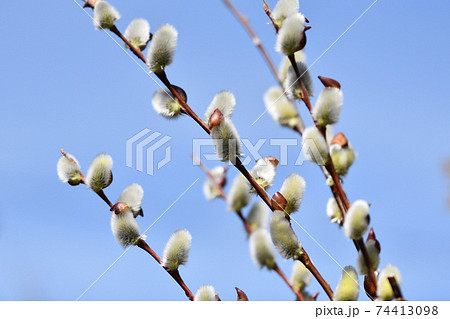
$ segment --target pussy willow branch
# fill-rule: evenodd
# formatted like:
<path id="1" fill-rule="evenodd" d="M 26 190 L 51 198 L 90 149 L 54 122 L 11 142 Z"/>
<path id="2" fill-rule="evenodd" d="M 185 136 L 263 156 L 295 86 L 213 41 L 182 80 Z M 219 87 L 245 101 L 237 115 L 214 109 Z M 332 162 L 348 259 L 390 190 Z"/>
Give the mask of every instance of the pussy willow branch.
<path id="1" fill-rule="evenodd" d="M 193 110 L 189 106 L 186 102 L 178 93 L 169 81 L 164 71 L 159 72 L 155 72 L 155 74 L 179 101 L 182 107 L 183 112 L 189 115 L 207 133 L 210 135 L 210 130 L 203 120 L 201 120 Z M 255 189 L 257 193 L 272 211 L 273 210 L 269 196 L 265 191 L 255 180 L 242 163 L 238 157 L 236 157 L 232 163 L 246 178 Z M 311 272 L 319 283 L 327 293 L 327 295 L 332 296 L 332 292 L 328 284 L 311 262 L 304 265 L 311 271 Z M 111 31 L 122 39 L 126 39 L 124 41 L 133 53 L 147 65 L 147 62 L 141 51 L 130 43 L 120 32 L 114 25 Z M 82 0 L 87 4 L 90 0 Z M 303 250 L 306 255 L 306 251 L 303 248 Z"/>
<path id="2" fill-rule="evenodd" d="M 350 203 L 344 190 L 343 189 L 331 158 L 330 154 L 328 154 L 330 161 L 326 164 L 325 168 L 331 176 L 334 184 L 331 188 L 333 194 L 341 210 L 344 219 L 347 211 L 350 207 Z M 308 93 L 301 79 L 302 74 L 299 73 L 294 54 L 288 56 L 297 78 L 300 83 L 300 86 L 302 90 L 302 100 L 307 108 L 316 126 L 325 139 L 326 137 L 326 133 L 325 129 L 318 126 L 317 123 L 312 115 L 312 107 Z M 368 255 L 365 245 L 362 239 L 354 240 L 355 247 L 359 251 L 361 251 L 363 258 L 368 269 L 369 277 L 375 288 L 377 285 L 377 280 Z M 263 0 L 264 4 L 264 10 L 274 26 L 276 32 L 278 32 L 278 28 L 273 19 L 269 8 L 266 1 L 267 0 Z M 302 133 L 300 129 L 298 131 L 301 135 Z M 324 170 L 324 172 L 325 176 L 327 176 Z"/>
<path id="3" fill-rule="evenodd" d="M 274 77 L 283 91 L 284 93 L 286 90 L 284 84 L 282 80 L 279 75 L 274 63 L 267 52 L 260 39 L 252 27 L 246 16 L 239 12 L 232 2 L 228 0 L 222 0 L 236 18 L 239 21 L 250 36 L 255 46 L 259 49 L 271 72 Z M 297 125 L 300 130 L 304 131 L 304 125 L 301 117 L 299 113 L 298 117 L 298 121 Z M 295 108 L 295 102 L 286 96 L 290 104 Z"/>
<path id="4" fill-rule="evenodd" d="M 200 159 L 196 158 L 194 154 L 193 156 L 194 160 L 199 164 L 202 169 L 208 176 L 211 180 L 215 182 L 215 186 L 219 192 L 219 197 L 223 199 L 227 203 L 227 197 L 225 193 L 221 184 L 217 183 L 211 171 L 202 163 Z M 299 301 L 304 301 L 304 297 L 302 293 L 294 287 L 292 285 L 287 278 L 284 273 L 277 264 L 275 264 L 273 270 L 278 274 L 294 293 Z M 248 233 L 248 234 L 252 234 L 253 230 L 243 215 L 241 211 L 236 211 L 237 215 L 241 220 Z"/>
<path id="5" fill-rule="evenodd" d="M 160 258 L 149 246 L 143 239 L 139 239 L 136 245 L 140 248 L 149 253 L 158 263 L 178 284 L 183 290 L 188 298 L 192 301 L 194 300 L 194 296 L 192 293 L 183 281 L 178 271 L 178 270 L 173 271 L 164 267 Z M 111 202 L 103 191 L 95 192 L 99 197 L 103 199 L 110 208 L 113 206 Z M 66 158 L 67 158 L 66 154 L 61 148 L 61 151 Z M 84 184 L 84 179 L 83 177 L 82 182 Z M 81 172 L 82 177 L 85 176 Z"/>

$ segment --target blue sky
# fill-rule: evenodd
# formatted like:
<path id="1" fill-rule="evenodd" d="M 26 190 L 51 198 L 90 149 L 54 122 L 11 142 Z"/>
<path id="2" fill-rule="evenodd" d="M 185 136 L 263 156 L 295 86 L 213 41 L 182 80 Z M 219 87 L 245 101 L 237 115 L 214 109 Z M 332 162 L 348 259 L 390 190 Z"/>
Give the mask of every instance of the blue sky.
<path id="1" fill-rule="evenodd" d="M 85 171 L 96 154 L 107 151 L 114 159 L 114 182 L 105 192 L 114 201 L 124 187 L 133 182 L 141 184 L 145 191 L 143 207 L 146 216 L 138 221 L 142 229 L 149 227 L 196 179 L 201 178 L 147 233 L 150 246 L 160 255 L 173 230 L 187 228 L 193 237 L 189 262 L 179 270 L 193 292 L 203 284 L 213 284 L 223 300 L 235 300 L 234 285 L 244 290 L 252 300 L 293 300 L 293 294 L 276 275 L 266 270 L 260 270 L 251 262 L 243 226 L 219 199 L 208 203 L 202 195 L 203 172 L 191 162 L 192 139 L 208 137 L 193 121 L 186 117 L 171 122 L 159 117 L 151 107 L 151 98 L 158 85 L 105 33 L 94 29 L 91 19 L 73 0 L 22 3 L 12 0 L 4 3 L 0 23 L 3 32 L 1 86 L 2 116 L 0 128 L 0 173 L 2 177 L 0 216 L 0 300 L 74 300 L 124 252 L 111 235 L 107 206 L 84 186 L 72 187 L 60 183 L 56 174 L 56 164 L 61 146 L 76 156 Z M 446 207 L 448 184 L 440 166 L 450 156 L 448 123 L 450 94 L 448 90 L 448 2 L 410 1 L 406 3 L 380 0 L 310 69 L 318 93 L 320 86 L 317 75 L 329 76 L 340 81 L 344 94 L 344 106 L 335 131 L 343 131 L 357 151 L 358 157 L 343 185 L 351 200 L 364 199 L 371 203 L 372 224 L 382 245 L 381 267 L 392 262 L 402 271 L 404 296 L 410 300 L 449 300 L 448 280 L 450 213 Z M 170 80 L 187 91 L 189 104 L 201 116 L 216 92 L 227 88 L 235 94 L 237 102 L 233 120 L 241 136 L 255 142 L 260 138 L 296 138 L 295 134 L 276 125 L 266 113 L 253 127 L 251 123 L 264 111 L 262 95 L 275 82 L 260 55 L 243 29 L 220 1 L 198 1 L 182 7 L 179 1 L 134 1 L 128 4 L 111 0 L 122 16 L 117 25 L 122 32 L 133 18 L 142 17 L 148 20 L 153 31 L 162 23 L 172 23 L 180 33 L 174 63 L 166 69 Z M 168 275 L 143 251 L 133 247 L 83 296 L 82 300 L 185 300 L 184 294 Z M 353 245 L 334 224 L 328 222 L 324 209 L 330 193 L 318 168 L 309 163 L 293 167 L 299 149 L 291 148 L 288 166 L 279 166 L 271 194 L 279 189 L 285 177 L 294 171 L 305 177 L 307 188 L 301 210 L 293 217 L 343 266 L 355 263 L 356 255 Z M 307 63 L 315 61 L 374 1 L 352 1 L 344 5 L 336 0 L 300 1 L 300 9 L 308 18 L 313 29 L 308 30 Z M 171 137 L 172 161 L 151 176 L 126 166 L 125 141 L 145 127 Z M 262 8 L 262 1 L 233 1 L 248 18 L 277 65 L 282 57 L 273 50 L 275 37 Z M 341 274 L 340 267 L 299 228 L 293 227 L 317 267 L 334 289 Z M 279 156 L 279 149 L 266 143 L 261 149 L 261 154 Z M 320 291 L 319 300 L 326 300 L 326 296 L 314 279 L 308 291 Z M 292 263 L 278 257 L 280 267 L 289 275 Z M 303 105 L 298 105 L 306 124 L 311 124 Z M 229 171 L 229 185 L 237 172 L 232 167 Z"/>

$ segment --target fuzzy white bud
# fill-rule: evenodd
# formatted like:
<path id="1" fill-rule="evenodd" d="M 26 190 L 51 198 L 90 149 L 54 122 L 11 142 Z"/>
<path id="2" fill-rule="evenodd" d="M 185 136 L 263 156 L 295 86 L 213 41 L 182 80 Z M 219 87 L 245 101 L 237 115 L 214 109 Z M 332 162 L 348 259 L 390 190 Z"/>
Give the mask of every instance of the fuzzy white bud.
<path id="1" fill-rule="evenodd" d="M 276 43 L 275 50 L 286 55 L 290 55 L 295 53 L 303 48 L 302 40 L 304 36 L 305 24 L 305 18 L 303 14 L 297 12 L 290 15 L 284 20 L 278 32 Z"/>
<path id="2" fill-rule="evenodd" d="M 334 197 L 328 199 L 326 211 L 327 215 L 329 218 L 331 223 L 340 223 L 342 219 L 342 214 L 340 209 Z"/>
<path id="3" fill-rule="evenodd" d="M 173 61 L 173 57 L 175 52 L 177 41 L 178 33 L 176 29 L 172 26 L 168 24 L 163 24 L 165 25 L 160 26 L 153 35 L 147 54 L 147 63 L 151 71 L 157 72 L 159 71 L 163 71 L 166 66 L 170 65 Z"/>
<path id="4" fill-rule="evenodd" d="M 212 200 L 219 196 L 220 196 L 220 191 L 217 186 L 217 183 L 224 178 L 225 178 L 225 168 L 221 166 L 218 166 L 211 170 L 212 178 L 208 176 L 203 185 L 203 191 L 206 199 L 208 200 Z"/>
<path id="5" fill-rule="evenodd" d="M 280 27 L 285 19 L 292 14 L 297 13 L 299 10 L 299 1 L 297 0 L 279 0 L 271 12 L 274 22 Z"/>
<path id="6" fill-rule="evenodd" d="M 293 173 L 287 177 L 284 182 L 279 192 L 283 195 L 287 202 L 285 209 L 284 208 L 285 213 L 290 214 L 295 212 L 299 210 L 304 194 L 306 184 L 304 179 L 299 174 Z"/>
<path id="7" fill-rule="evenodd" d="M 316 126 L 310 126 L 305 129 L 303 133 L 302 140 L 303 142 L 302 147 L 302 151 L 305 157 L 310 161 L 319 165 L 324 165 L 329 159 L 329 149 L 328 144 L 323 136 Z"/>
<path id="8" fill-rule="evenodd" d="M 367 232 L 370 220 L 369 211 L 369 205 L 366 201 L 362 200 L 356 200 L 351 206 L 348 211 L 345 217 L 343 226 L 346 237 L 353 239 L 359 239 Z"/>
<path id="9" fill-rule="evenodd" d="M 174 232 L 169 239 L 166 245 L 163 253 L 162 264 L 166 267 L 171 270 L 176 270 L 181 265 L 183 265 L 187 262 L 192 239 L 192 237 L 188 231 L 184 229 L 181 229 Z"/>
<path id="10" fill-rule="evenodd" d="M 300 76 L 300 80 L 296 75 L 295 71 L 291 65 L 288 69 L 286 77 L 284 81 L 284 86 L 286 90 L 287 95 L 291 100 L 302 99 L 303 95 L 303 90 L 302 92 L 300 81 L 302 82 L 305 87 L 308 96 L 314 96 L 314 86 L 308 68 L 306 64 L 301 62 L 296 62 L 297 66 Z"/>
<path id="11" fill-rule="evenodd" d="M 131 184 L 124 189 L 120 195 L 117 201 L 117 202 L 121 202 L 126 203 L 133 213 L 133 214 L 135 218 L 139 215 L 143 216 L 141 206 L 144 193 L 142 187 L 138 184 L 133 183 L 135 184 Z"/>
<path id="12" fill-rule="evenodd" d="M 96 156 L 90 165 L 86 175 L 85 182 L 88 188 L 91 188 L 94 192 L 98 192 L 103 189 L 107 187 L 111 184 L 112 180 L 112 171 L 113 161 L 110 155 L 103 153 Z"/>
<path id="13" fill-rule="evenodd" d="M 66 154 L 60 157 L 57 163 L 57 173 L 60 180 L 64 183 L 68 183 L 73 186 L 77 185 L 81 183 L 82 175 L 80 166 L 78 162 L 74 156 L 68 153 L 64 153 Z"/>
<path id="14" fill-rule="evenodd" d="M 377 300 L 390 301 L 395 297 L 392 287 L 387 277 L 394 277 L 399 287 L 401 286 L 401 275 L 399 269 L 395 266 L 391 264 L 387 264 L 383 269 L 380 274 L 378 278 L 377 291 Z"/>
<path id="15" fill-rule="evenodd" d="M 109 29 L 114 26 L 115 21 L 120 20 L 120 14 L 112 5 L 105 1 L 98 1 L 95 5 L 93 11 L 93 18 L 94 26 L 98 29 Z"/>
<path id="16" fill-rule="evenodd" d="M 152 104 L 155 111 L 159 114 L 169 119 L 175 118 L 181 114 L 181 106 L 178 99 L 174 97 L 172 93 L 163 89 L 159 89 L 154 93 L 152 100 Z"/>
<path id="17" fill-rule="evenodd" d="M 329 124 L 330 125 L 334 124 L 338 122 L 343 102 L 343 95 L 342 90 L 336 87 L 324 87 L 321 91 L 312 110 L 312 115 L 315 120 L 319 126 L 323 127 Z"/>
<path id="18" fill-rule="evenodd" d="M 197 291 L 194 298 L 194 301 L 216 301 L 216 293 L 214 287 L 210 285 L 202 285 Z"/>
<path id="19" fill-rule="evenodd" d="M 211 130 L 211 136 L 213 140 L 217 157 L 222 161 L 235 161 L 236 156 L 240 156 L 241 152 L 241 144 L 239 136 L 237 131 L 230 118 L 224 117 L 218 126 L 214 126 Z"/>
<path id="20" fill-rule="evenodd" d="M 132 21 L 128 26 L 124 33 L 124 37 L 134 46 L 141 50 L 145 49 L 150 37 L 150 26 L 147 20 L 141 18 L 137 18 Z"/>
<path id="21" fill-rule="evenodd" d="M 231 211 L 241 211 L 242 208 L 248 205 L 251 200 L 252 196 L 250 192 L 251 188 L 246 178 L 239 172 L 234 179 L 228 194 L 227 199 L 228 209 Z"/>
<path id="22" fill-rule="evenodd" d="M 347 175 L 348 170 L 351 166 L 356 158 L 356 154 L 352 145 L 349 142 L 347 146 L 342 146 L 338 144 L 332 144 L 330 147 L 330 155 L 338 175 L 343 176 Z"/>
<path id="23" fill-rule="evenodd" d="M 250 226 L 252 230 L 256 230 L 260 228 L 266 228 L 268 223 L 269 213 L 267 205 L 262 201 L 258 201 L 252 206 L 248 215 L 246 219 L 247 222 Z"/>
<path id="24" fill-rule="evenodd" d="M 125 248 L 126 247 L 132 245 L 136 245 L 139 239 L 143 238 L 143 236 L 140 236 L 140 230 L 131 210 L 127 209 L 117 214 L 113 213 L 111 217 L 111 226 L 112 232 L 118 243 Z"/>
<path id="25" fill-rule="evenodd" d="M 276 123 L 283 126 L 294 127 L 299 123 L 299 115 L 295 105 L 288 100 L 286 96 L 282 90 L 279 86 L 273 86 L 265 93 L 264 97 L 264 101 L 266 108 L 267 112 L 269 113 Z"/>
<path id="26" fill-rule="evenodd" d="M 342 272 L 342 275 L 334 293 L 334 301 L 355 301 L 358 299 L 360 287 L 359 289 L 359 280 L 358 275 L 354 267 L 350 266 L 346 266 Z"/>
<path id="27" fill-rule="evenodd" d="M 371 265 L 372 269 L 376 271 L 378 268 L 380 258 L 379 257 L 379 244 L 374 240 L 368 239 L 366 243 L 365 244 L 366 249 Z M 359 274 L 364 275 L 368 275 L 368 268 L 365 262 L 365 260 L 361 251 L 359 251 L 357 261 L 357 267 Z"/>
<path id="28" fill-rule="evenodd" d="M 260 228 L 252 232 L 250 236 L 249 242 L 250 252 L 252 258 L 255 264 L 261 268 L 266 267 L 271 270 L 275 265 L 276 261 L 275 252 L 269 235 L 266 229 Z"/>
<path id="29" fill-rule="evenodd" d="M 273 185 L 274 180 L 276 173 L 276 167 L 271 160 L 270 161 L 267 157 L 263 157 L 258 160 L 255 165 L 252 169 L 250 173 L 255 180 L 262 188 L 267 189 Z M 252 186 L 252 192 L 255 192 L 254 188 Z"/>
<path id="30" fill-rule="evenodd" d="M 224 90 L 215 95 L 215 96 L 205 112 L 205 119 L 208 121 L 210 117 L 216 109 L 219 109 L 224 117 L 231 117 L 235 107 L 236 103 L 235 96 L 229 91 Z"/>
<path id="31" fill-rule="evenodd" d="M 274 211 L 270 219 L 270 232 L 272 240 L 277 250 L 283 258 L 287 259 L 291 258 L 295 258 L 299 256 L 302 252 L 302 247 L 288 220 L 285 217 L 285 213 L 281 211 Z"/>
<path id="32" fill-rule="evenodd" d="M 302 291 L 304 288 L 310 284 L 312 276 L 311 272 L 304 266 L 305 265 L 298 260 L 294 262 L 292 269 L 290 280 L 291 284 L 298 290 Z"/>
<path id="33" fill-rule="evenodd" d="M 283 82 L 286 78 L 288 70 L 291 65 L 291 63 L 288 57 L 284 56 L 282 59 L 278 69 L 278 76 Z M 299 50 L 301 51 L 296 51 L 294 55 L 296 62 L 301 62 L 306 65 L 306 55 L 303 50 Z"/>

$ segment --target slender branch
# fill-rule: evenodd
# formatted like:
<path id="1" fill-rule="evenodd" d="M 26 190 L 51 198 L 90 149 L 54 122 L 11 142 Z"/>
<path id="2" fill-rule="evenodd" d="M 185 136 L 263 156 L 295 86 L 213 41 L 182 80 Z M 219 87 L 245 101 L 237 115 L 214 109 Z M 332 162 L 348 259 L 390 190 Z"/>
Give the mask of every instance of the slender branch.
<path id="1" fill-rule="evenodd" d="M 95 193 L 110 207 L 114 206 L 113 205 L 109 199 L 108 198 L 103 191 L 104 190 L 100 190 L 100 191 Z"/>
<path id="2" fill-rule="evenodd" d="M 397 301 L 405 301 L 400 288 L 394 276 L 389 276 L 388 279 L 393 291 L 395 297 Z"/>
<path id="3" fill-rule="evenodd" d="M 302 253 L 298 258 L 312 274 L 322 287 L 328 296 L 330 300 L 333 300 L 333 292 L 328 282 L 324 279 L 311 261 L 306 251 L 302 247 Z"/>
<path id="4" fill-rule="evenodd" d="M 275 264 L 273 268 L 273 269 L 285 282 L 289 287 L 295 294 L 297 297 L 299 301 L 304 301 L 304 297 L 301 291 L 292 286 L 292 285 L 285 275 L 283 271 L 279 268 L 277 264 Z"/>
<path id="5" fill-rule="evenodd" d="M 146 60 L 142 53 L 140 49 L 132 45 L 129 41 L 118 29 L 115 25 L 114 26 L 110 28 L 110 31 L 115 34 L 121 39 L 125 42 L 125 43 L 136 56 L 145 63 L 146 63 Z"/>
<path id="6" fill-rule="evenodd" d="M 264 4 L 263 5 L 264 10 L 266 14 L 269 18 L 271 22 L 275 29 L 276 33 L 278 33 L 279 28 L 277 24 L 275 22 L 273 18 L 268 4 L 266 0 L 263 0 Z"/>
<path id="7" fill-rule="evenodd" d="M 167 269 L 163 266 L 162 265 L 162 261 L 159 256 L 155 253 L 143 239 L 140 239 L 137 244 L 137 246 L 145 251 L 151 255 L 166 271 L 178 284 L 183 290 L 188 298 L 192 301 L 194 300 L 194 296 L 190 290 L 186 285 L 182 279 L 178 271 L 179 270 L 171 270 Z"/>
<path id="8" fill-rule="evenodd" d="M 331 176 L 333 180 L 334 188 L 332 186 L 332 192 L 336 199 L 338 204 L 341 203 L 341 207 L 340 207 L 342 214 L 344 221 L 346 212 L 350 207 L 350 203 L 347 197 L 345 192 L 342 187 L 340 180 L 336 171 L 330 154 L 328 154 L 329 161 L 326 163 L 325 167 Z M 326 137 L 326 133 L 325 128 L 320 127 L 317 123 L 312 114 L 312 108 L 308 93 L 301 79 L 301 75 L 298 69 L 296 62 L 295 55 L 292 54 L 288 56 L 292 66 L 293 67 L 302 90 L 302 100 L 308 109 L 315 124 L 325 139 Z M 363 258 L 368 269 L 369 277 L 373 283 L 374 287 L 377 287 L 377 282 L 366 248 L 362 239 L 353 241 L 357 250 L 361 251 Z M 338 197 L 340 200 L 339 202 Z"/>
<path id="9" fill-rule="evenodd" d="M 267 52 L 253 28 L 251 26 L 246 16 L 239 12 L 232 2 L 228 0 L 223 0 L 224 2 L 237 19 L 239 21 L 250 36 L 254 44 L 259 50 L 264 58 L 272 74 L 284 92 L 286 91 L 283 81 L 280 77 L 274 63 Z M 303 121 L 299 113 L 297 125 L 299 129 L 303 131 L 304 127 Z M 296 108 L 295 102 L 286 96 L 287 99 L 292 106 Z M 269 18 L 271 18 L 270 11 L 269 9 Z"/>
<path id="10" fill-rule="evenodd" d="M 277 70 L 273 62 L 270 58 L 268 53 L 265 48 L 262 44 L 260 39 L 254 31 L 249 22 L 246 16 L 239 12 L 235 6 L 233 5 L 231 1 L 227 0 L 223 0 L 223 1 L 233 14 L 243 26 L 252 39 L 254 45 L 258 48 L 266 62 L 269 68 L 278 82 L 280 86 L 283 86 L 282 80 L 279 78 Z"/>

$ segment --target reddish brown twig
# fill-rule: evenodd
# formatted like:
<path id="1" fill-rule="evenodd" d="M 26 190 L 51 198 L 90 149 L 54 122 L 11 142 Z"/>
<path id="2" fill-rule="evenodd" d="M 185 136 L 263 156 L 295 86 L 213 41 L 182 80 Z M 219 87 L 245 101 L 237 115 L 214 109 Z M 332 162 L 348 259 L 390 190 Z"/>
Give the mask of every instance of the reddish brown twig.
<path id="1" fill-rule="evenodd" d="M 405 300 L 401 292 L 401 290 L 394 276 L 389 276 L 388 279 L 393 291 L 395 297 L 397 301 L 405 301 Z"/>
<path id="2" fill-rule="evenodd" d="M 277 264 L 275 264 L 273 268 L 273 269 L 285 282 L 294 293 L 299 301 L 304 301 L 304 297 L 301 291 L 292 286 L 292 285 L 288 279 L 285 275 L 283 271 L 279 268 Z"/>
<path id="3" fill-rule="evenodd" d="M 188 298 L 192 301 L 194 300 L 194 296 L 190 290 L 186 285 L 182 279 L 180 275 L 178 270 L 171 270 L 164 267 L 160 258 L 148 245 L 143 239 L 140 239 L 137 244 L 137 246 L 145 251 L 151 255 L 162 267 L 178 284 L 183 290 Z"/>

